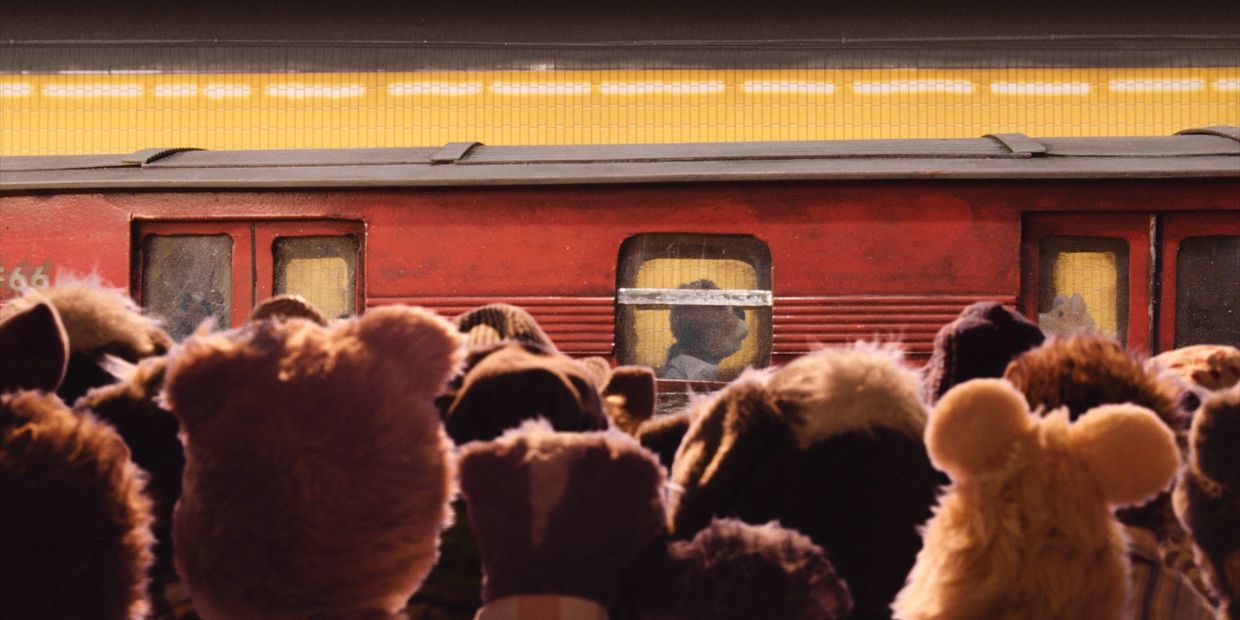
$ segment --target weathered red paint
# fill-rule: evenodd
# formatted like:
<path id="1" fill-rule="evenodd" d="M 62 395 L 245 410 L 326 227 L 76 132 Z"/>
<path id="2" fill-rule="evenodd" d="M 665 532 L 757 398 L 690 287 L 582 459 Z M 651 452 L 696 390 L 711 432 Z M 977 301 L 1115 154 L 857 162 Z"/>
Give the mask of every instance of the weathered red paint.
<path id="1" fill-rule="evenodd" d="M 1020 250 L 1041 214 L 1095 214 L 1089 217 L 1046 220 L 1120 235 L 1132 243 L 1129 344 L 1149 347 L 1148 229 L 1141 228 L 1151 215 L 1191 209 L 1235 221 L 1240 181 L 1224 179 L 1059 182 L 941 181 L 796 182 L 507 188 L 464 188 L 304 192 L 146 192 L 0 196 L 0 265 L 49 262 L 58 270 L 94 272 L 115 285 L 131 283 L 136 222 L 288 222 L 279 226 L 362 226 L 361 285 L 365 305 L 419 300 L 449 313 L 481 300 L 509 299 L 535 307 L 535 317 L 551 325 L 570 351 L 610 353 L 619 244 L 632 234 L 658 232 L 752 234 L 770 246 L 773 269 L 776 358 L 806 350 L 813 343 L 884 333 L 911 341 L 914 353 L 925 356 L 933 331 L 970 299 L 992 298 L 1013 302 L 1020 295 L 1022 311 L 1032 312 L 1030 290 L 1036 291 L 1036 263 Z M 244 298 L 234 311 L 235 317 L 254 300 Z M 1174 281 L 1162 293 L 1174 299 Z M 233 290 L 249 296 L 250 284 Z M 270 285 L 270 271 L 259 278 Z"/>

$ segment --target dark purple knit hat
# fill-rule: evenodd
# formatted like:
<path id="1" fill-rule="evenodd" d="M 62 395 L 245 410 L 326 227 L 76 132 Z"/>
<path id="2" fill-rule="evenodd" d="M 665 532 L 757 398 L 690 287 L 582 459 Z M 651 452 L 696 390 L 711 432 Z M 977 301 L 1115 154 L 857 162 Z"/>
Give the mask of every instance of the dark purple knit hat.
<path id="1" fill-rule="evenodd" d="M 953 386 L 975 378 L 1001 378 L 1009 362 L 1024 352 L 1042 344 L 1045 338 L 1041 329 L 1020 314 L 992 301 L 982 301 L 966 307 L 955 320 L 943 326 L 936 335 L 933 354 L 925 370 L 927 395 L 931 401 L 936 401 Z"/>

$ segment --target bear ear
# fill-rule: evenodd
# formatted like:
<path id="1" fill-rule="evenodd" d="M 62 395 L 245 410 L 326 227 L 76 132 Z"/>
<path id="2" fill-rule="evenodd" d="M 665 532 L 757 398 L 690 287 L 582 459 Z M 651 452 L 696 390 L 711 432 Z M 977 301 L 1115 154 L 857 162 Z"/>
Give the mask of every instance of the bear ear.
<path id="1" fill-rule="evenodd" d="M 449 378 L 459 368 L 464 356 L 464 338 L 452 323 L 432 311 L 423 308 L 393 305 L 370 310 L 358 319 L 355 327 L 357 338 L 390 361 L 390 370 L 401 373 L 403 382 L 419 394 L 432 398 L 443 391 Z"/>
<path id="2" fill-rule="evenodd" d="M 69 355 L 69 348 L 67 334 L 57 311 L 48 302 L 39 302 L 11 316 L 0 323 L 0 393 L 22 389 L 35 389 L 50 392 L 56 390 L 63 380 Z"/>
<path id="3" fill-rule="evenodd" d="M 925 433 L 926 447 L 933 464 L 956 480 L 994 468 L 1001 464 L 1013 441 L 1030 431 L 1034 423 L 1024 397 L 1007 381 L 999 379 L 975 379 L 952 388 L 939 401 L 930 416 Z"/>
<path id="4" fill-rule="evenodd" d="M 1080 457 L 1088 463 L 1092 473 L 1108 503 L 1117 506 L 1138 505 L 1167 488 L 1174 476 L 1178 465 L 1178 454 L 1173 433 L 1151 410 L 1132 404 L 1099 406 L 1088 411 L 1070 428 L 1070 445 Z"/>

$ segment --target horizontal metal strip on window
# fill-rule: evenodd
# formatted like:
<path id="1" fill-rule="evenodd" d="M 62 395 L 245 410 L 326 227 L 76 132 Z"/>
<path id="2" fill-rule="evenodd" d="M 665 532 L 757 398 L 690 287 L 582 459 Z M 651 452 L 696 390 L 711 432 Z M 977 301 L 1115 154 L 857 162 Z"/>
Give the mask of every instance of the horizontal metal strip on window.
<path id="1" fill-rule="evenodd" d="M 717 306 L 767 307 L 774 305 L 772 292 L 768 290 L 729 289 L 723 290 L 644 288 L 618 288 L 617 293 L 617 302 L 621 304 L 636 305 L 684 305 Z"/>

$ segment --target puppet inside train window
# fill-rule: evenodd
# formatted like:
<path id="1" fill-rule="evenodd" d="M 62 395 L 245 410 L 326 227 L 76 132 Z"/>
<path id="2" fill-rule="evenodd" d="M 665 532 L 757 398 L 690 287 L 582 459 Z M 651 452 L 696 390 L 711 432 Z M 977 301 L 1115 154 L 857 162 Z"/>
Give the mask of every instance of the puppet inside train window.
<path id="1" fill-rule="evenodd" d="M 1176 304 L 1175 345 L 1180 347 L 1198 344 L 1225 344 L 1240 347 L 1240 280 L 1226 274 L 1240 274 L 1240 236 L 1200 236 L 1186 238 L 1181 242 L 1176 261 Z"/>
<path id="2" fill-rule="evenodd" d="M 771 346 L 771 274 L 769 250 L 763 242 L 749 236 L 731 235 L 649 234 L 630 237 L 621 247 L 617 301 L 617 357 L 620 364 L 638 364 L 653 367 L 660 378 L 699 381 L 726 381 L 736 377 L 745 366 L 765 367 L 769 362 Z"/>
<path id="3" fill-rule="evenodd" d="M 1123 239 L 1095 237 L 1049 236 L 1041 240 L 1041 267 L 1038 313 L 1038 324 L 1047 334 L 1066 335 L 1081 331 L 1099 332 L 1122 342 L 1126 341 L 1128 314 L 1128 245 Z"/>

